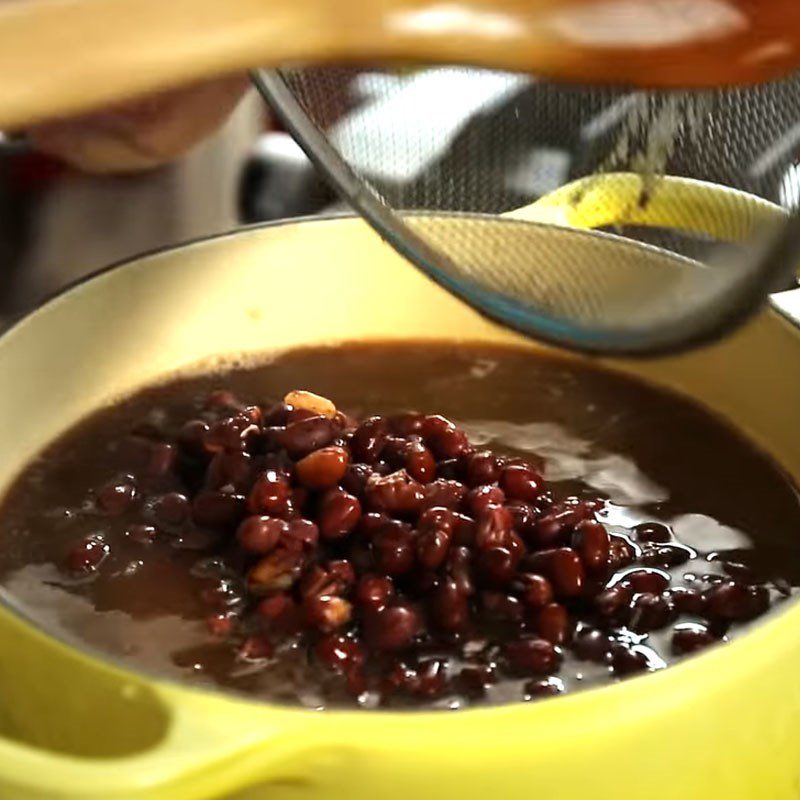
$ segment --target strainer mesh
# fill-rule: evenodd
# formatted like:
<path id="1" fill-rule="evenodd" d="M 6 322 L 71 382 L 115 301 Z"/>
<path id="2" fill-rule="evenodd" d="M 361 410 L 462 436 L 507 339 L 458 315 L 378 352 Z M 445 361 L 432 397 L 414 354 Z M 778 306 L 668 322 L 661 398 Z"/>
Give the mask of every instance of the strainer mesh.
<path id="1" fill-rule="evenodd" d="M 800 203 L 800 76 L 756 88 L 691 93 L 630 91 L 557 85 L 521 75 L 463 68 L 420 69 L 409 73 L 314 67 L 285 70 L 268 78 L 273 89 L 279 82 L 286 94 L 269 93 L 314 152 L 313 136 L 321 136 L 331 151 L 321 162 L 341 186 L 351 180 L 349 195 L 396 245 L 438 279 L 465 294 L 510 303 L 529 328 L 556 339 L 555 329 L 581 330 L 581 336 L 637 336 L 649 326 L 687 325 L 733 299 L 732 286 L 745 278 L 734 239 L 747 236 L 757 217 L 743 196 L 728 192 L 702 204 L 664 193 L 662 175 L 690 178 L 740 190 L 793 211 Z M 590 198 L 576 197 L 574 201 L 594 204 L 592 217 L 605 235 L 580 235 L 564 229 L 575 221 L 553 217 L 511 221 L 497 216 L 527 206 L 567 184 L 596 175 Z M 621 173 L 636 173 L 637 189 L 621 204 Z M 660 220 L 647 219 L 648 205 L 656 199 L 663 207 Z M 729 268 L 705 269 L 702 263 L 730 263 Z M 685 204 L 672 214 L 668 204 Z"/>

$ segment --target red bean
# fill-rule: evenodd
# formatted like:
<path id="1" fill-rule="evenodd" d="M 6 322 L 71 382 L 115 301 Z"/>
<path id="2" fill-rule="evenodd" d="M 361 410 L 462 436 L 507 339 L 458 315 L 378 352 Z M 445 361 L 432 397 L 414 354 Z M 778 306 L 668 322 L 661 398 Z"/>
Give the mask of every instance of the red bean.
<path id="1" fill-rule="evenodd" d="M 424 497 L 422 485 L 411 478 L 405 470 L 400 470 L 385 476 L 372 476 L 367 483 L 365 496 L 368 503 L 372 509 L 385 512 L 391 515 L 407 517 L 416 516 L 422 510 Z"/>
<path id="2" fill-rule="evenodd" d="M 562 657 L 560 650 L 551 643 L 541 638 L 521 638 L 507 643 L 503 650 L 507 666 L 512 673 L 520 675 L 546 675 L 556 672 L 560 668 Z"/>
<path id="3" fill-rule="evenodd" d="M 359 537 L 368 542 L 388 523 L 392 521 L 387 515 L 381 512 L 368 512 L 363 514 L 357 527 L 357 533 Z"/>
<path id="4" fill-rule="evenodd" d="M 238 415 L 212 424 L 204 437 L 204 448 L 211 453 L 215 453 L 225 450 L 240 451 L 249 449 L 254 439 L 258 434 L 260 430 L 259 426 L 253 424 L 247 417 Z"/>
<path id="5" fill-rule="evenodd" d="M 463 500 L 463 505 L 466 512 L 473 517 L 477 517 L 484 512 L 494 507 L 501 506 L 505 500 L 505 494 L 498 486 L 482 485 L 468 491 Z"/>
<path id="6" fill-rule="evenodd" d="M 468 596 L 453 578 L 445 578 L 434 591 L 431 603 L 434 621 L 442 630 L 451 631 L 462 631 L 469 625 L 469 611 Z"/>
<path id="7" fill-rule="evenodd" d="M 532 700 L 555 696 L 564 692 L 564 687 L 562 682 L 556 678 L 546 678 L 526 682 L 523 688 L 525 700 Z"/>
<path id="8" fill-rule="evenodd" d="M 501 587 L 510 583 L 514 576 L 517 564 L 517 560 L 509 549 L 505 547 L 490 547 L 482 550 L 477 556 L 477 564 L 482 578 L 488 585 Z"/>
<path id="9" fill-rule="evenodd" d="M 169 530 L 180 528 L 188 519 L 191 513 L 190 503 L 185 495 L 176 492 L 172 492 L 155 498 L 151 506 L 151 513 L 154 520 L 158 525 Z"/>
<path id="10" fill-rule="evenodd" d="M 357 498 L 341 490 L 331 490 L 323 498 L 318 519 L 319 531 L 322 538 L 326 540 L 335 540 L 342 539 L 350 535 L 360 521 L 362 512 L 361 505 Z"/>
<path id="11" fill-rule="evenodd" d="M 390 576 L 402 575 L 410 571 L 414 564 L 415 558 L 413 541 L 410 531 L 401 527 L 387 526 L 376 534 L 373 540 L 373 551 L 376 567 L 383 573 Z"/>
<path id="12" fill-rule="evenodd" d="M 330 633 L 341 628 L 350 622 L 352 615 L 352 606 L 350 602 L 343 598 L 333 595 L 313 595 L 306 598 L 304 605 L 307 620 L 312 626 L 325 633 Z"/>
<path id="13" fill-rule="evenodd" d="M 149 478 L 163 478 L 173 471 L 177 460 L 177 451 L 174 445 L 164 442 L 157 442 L 152 445 L 149 456 L 144 471 Z"/>
<path id="14" fill-rule="evenodd" d="M 630 619 L 628 624 L 631 629 L 638 633 L 645 633 L 665 627 L 673 621 L 675 616 L 675 611 L 669 600 L 662 596 L 646 593 L 642 593 L 635 598 L 631 607 Z"/>
<path id="15" fill-rule="evenodd" d="M 422 628 L 419 616 L 414 609 L 406 605 L 397 605 L 383 608 L 372 613 L 367 616 L 365 629 L 368 640 L 378 650 L 385 652 L 394 652 L 406 649 L 412 645 Z"/>
<path id="16" fill-rule="evenodd" d="M 698 616 L 704 616 L 705 608 L 705 600 L 703 596 L 699 591 L 686 587 L 679 586 L 668 590 L 665 594 L 670 600 L 678 613 L 685 614 L 690 614 Z"/>
<path id="17" fill-rule="evenodd" d="M 496 619 L 517 622 L 523 620 L 524 609 L 520 600 L 515 596 L 501 592 L 493 591 L 484 591 L 480 597 L 482 607 L 487 616 Z"/>
<path id="18" fill-rule="evenodd" d="M 230 485 L 237 491 L 243 492 L 249 489 L 252 481 L 253 463 L 252 458 L 248 453 L 240 451 L 222 451 L 215 454 L 210 463 L 205 476 L 205 487 L 211 489 L 217 489 Z"/>
<path id="19" fill-rule="evenodd" d="M 355 668 L 360 668 L 365 660 L 363 649 L 358 641 L 338 634 L 331 634 L 320 639 L 315 646 L 315 653 L 318 659 L 328 668 L 339 673 L 346 673 Z"/>
<path id="20" fill-rule="evenodd" d="M 590 573 L 604 575 L 608 569 L 610 546 L 610 537 L 604 526 L 596 521 L 584 520 L 577 524 L 573 537 L 574 546 L 577 550 L 585 568 Z"/>
<path id="21" fill-rule="evenodd" d="M 552 602 L 554 596 L 553 587 L 545 577 L 540 575 L 523 573 L 518 578 L 522 598 L 528 607 L 534 609 L 542 608 Z"/>
<path id="22" fill-rule="evenodd" d="M 424 567 L 433 570 L 437 569 L 444 563 L 450 546 L 451 534 L 445 529 L 424 531 L 416 540 L 417 561 Z"/>
<path id="23" fill-rule="evenodd" d="M 494 484 L 499 480 L 501 472 L 497 459 L 490 451 L 483 450 L 472 454 L 467 458 L 466 465 L 466 474 L 467 482 L 470 486 L 474 487 L 482 485 Z"/>
<path id="24" fill-rule="evenodd" d="M 550 512 L 537 521 L 534 534 L 537 542 L 540 546 L 550 546 L 559 541 L 580 522 L 589 519 L 593 516 L 593 511 L 585 502 L 576 504 L 568 504 L 553 508 Z"/>
<path id="25" fill-rule="evenodd" d="M 220 578 L 210 582 L 201 590 L 200 595 L 202 601 L 218 610 L 229 610 L 241 606 L 245 601 L 242 591 L 238 584 L 226 578 Z"/>
<path id="26" fill-rule="evenodd" d="M 537 513 L 533 506 L 522 501 L 512 500 L 506 504 L 506 507 L 512 515 L 513 527 L 524 539 L 532 544 L 538 544 L 535 532 Z"/>
<path id="27" fill-rule="evenodd" d="M 448 533 L 452 533 L 455 523 L 460 516 L 449 509 L 442 507 L 432 507 L 424 511 L 420 516 L 417 523 L 417 528 L 420 533 L 431 531 L 444 530 Z"/>
<path id="28" fill-rule="evenodd" d="M 474 591 L 474 587 L 472 577 L 472 553 L 467 547 L 452 547 L 448 555 L 447 562 L 447 570 L 449 575 L 458 587 L 460 592 L 466 596 L 472 595 Z"/>
<path id="29" fill-rule="evenodd" d="M 706 592 L 706 612 L 710 617 L 724 621 L 747 621 L 760 615 L 768 609 L 769 603 L 769 596 L 767 590 L 762 587 L 752 587 L 729 581 L 713 587 Z"/>
<path id="30" fill-rule="evenodd" d="M 354 461 L 370 464 L 378 460 L 386 443 L 388 425 L 385 418 L 375 416 L 367 419 L 359 425 L 354 434 L 351 444 L 351 450 Z"/>
<path id="31" fill-rule="evenodd" d="M 413 412 L 407 412 L 389 417 L 387 421 L 389 427 L 394 434 L 403 437 L 407 437 L 413 435 L 421 435 L 422 427 L 425 417 L 421 414 Z"/>
<path id="32" fill-rule="evenodd" d="M 466 488 L 459 482 L 440 478 L 424 486 L 423 491 L 423 499 L 422 508 L 443 507 L 455 510 L 459 508 L 466 493 Z"/>
<path id="33" fill-rule="evenodd" d="M 183 425 L 178 435 L 178 443 L 183 452 L 194 458 L 205 457 L 208 452 L 205 447 L 205 439 L 208 433 L 210 427 L 205 421 L 197 419 L 189 421 Z"/>
<path id="34" fill-rule="evenodd" d="M 628 566 L 634 559 L 635 555 L 632 547 L 624 540 L 616 536 L 611 536 L 609 555 L 609 570 L 613 572 Z"/>
<path id="35" fill-rule="evenodd" d="M 725 574 L 737 581 L 749 584 L 755 584 L 757 581 L 754 571 L 748 566 L 739 562 L 729 561 L 721 561 L 722 567 Z"/>
<path id="36" fill-rule="evenodd" d="M 258 555 L 265 555 L 273 550 L 277 545 L 280 538 L 288 529 L 288 523 L 283 520 L 267 516 L 250 516 L 239 525 L 236 535 L 240 547 L 247 552 Z"/>
<path id="37" fill-rule="evenodd" d="M 356 579 L 356 575 L 355 570 L 351 562 L 346 559 L 337 559 L 326 562 L 325 567 L 342 588 L 337 591 L 348 591 L 354 586 Z"/>
<path id="38" fill-rule="evenodd" d="M 539 636 L 555 645 L 563 645 L 571 640 L 573 627 L 568 611 L 564 606 L 557 603 L 550 603 L 536 612 L 534 619 L 534 629 Z"/>
<path id="39" fill-rule="evenodd" d="M 252 514 L 265 514 L 283 517 L 287 515 L 290 508 L 291 488 L 286 476 L 274 470 L 270 469 L 258 474 L 247 498 L 248 511 Z"/>
<path id="40" fill-rule="evenodd" d="M 650 670 L 651 666 L 650 661 L 646 654 L 639 649 L 632 649 L 620 644 L 612 645 L 611 654 L 611 663 L 613 671 L 617 676 L 622 677 Z"/>
<path id="41" fill-rule="evenodd" d="M 212 636 L 223 638 L 228 636 L 232 633 L 234 626 L 234 619 L 230 614 L 222 613 L 218 613 L 210 616 L 206 618 L 206 624 L 208 629 Z"/>
<path id="42" fill-rule="evenodd" d="M 417 683 L 418 679 L 417 671 L 402 662 L 397 662 L 390 667 L 384 674 L 381 681 L 381 691 L 384 697 L 390 696 L 400 692 L 412 692 Z"/>
<path id="43" fill-rule="evenodd" d="M 439 659 L 431 659 L 421 662 L 417 670 L 417 679 L 414 683 L 413 692 L 415 696 L 428 700 L 435 698 L 443 694 L 447 686 L 447 667 L 445 662 Z"/>
<path id="44" fill-rule="evenodd" d="M 357 584 L 355 596 L 358 604 L 368 609 L 377 610 L 386 606 L 394 596 L 394 586 L 392 581 L 388 576 L 369 575 L 361 578 Z"/>
<path id="45" fill-rule="evenodd" d="M 655 547 L 649 547 L 644 550 L 639 560 L 645 565 L 667 568 L 679 566 L 686 563 L 693 558 L 694 554 L 690 549 L 681 546 L 669 545 Z"/>
<path id="46" fill-rule="evenodd" d="M 110 483 L 101 488 L 97 495 L 97 503 L 100 509 L 106 513 L 112 515 L 118 515 L 123 513 L 131 507 L 136 500 L 138 493 L 135 485 L 132 481 L 126 480 Z"/>
<path id="47" fill-rule="evenodd" d="M 574 637 L 571 647 L 573 652 L 577 658 L 598 663 L 606 663 L 612 645 L 611 640 L 608 635 L 598 630 L 584 630 Z"/>
<path id="48" fill-rule="evenodd" d="M 341 447 L 326 447 L 310 453 L 295 464 L 295 473 L 298 481 L 303 485 L 311 489 L 320 490 L 332 488 L 342 479 L 349 464 L 349 456 L 346 450 Z"/>
<path id="49" fill-rule="evenodd" d="M 604 590 L 594 597 L 593 603 L 596 610 L 600 616 L 610 619 L 616 617 L 630 602 L 632 598 L 633 592 L 629 586 L 622 584 L 617 584 Z"/>
<path id="50" fill-rule="evenodd" d="M 487 509 L 479 514 L 476 519 L 475 544 L 479 549 L 486 549 L 494 547 L 506 546 L 512 529 L 513 519 L 508 509 L 502 506 L 495 506 Z"/>
<path id="51" fill-rule="evenodd" d="M 138 524 L 130 527 L 126 532 L 127 539 L 142 545 L 150 545 L 156 540 L 158 533 L 154 526 L 143 524 Z"/>
<path id="52" fill-rule="evenodd" d="M 365 464 L 354 464 L 350 463 L 347 468 L 340 484 L 344 490 L 360 499 L 364 497 L 367 481 L 372 474 L 372 470 L 370 466 Z"/>
<path id="53" fill-rule="evenodd" d="M 273 656 L 273 648 L 269 641 L 263 636 L 250 636 L 240 646 L 238 652 L 239 657 L 244 660 L 250 662 L 267 660 Z"/>
<path id="54" fill-rule="evenodd" d="M 289 594 L 282 593 L 261 599 L 256 608 L 256 612 L 271 630 L 291 632 L 299 628 L 300 618 L 299 607 Z"/>
<path id="55" fill-rule="evenodd" d="M 581 561 L 576 552 L 568 548 L 558 548 L 543 551 L 533 554 L 529 561 L 532 571 L 547 577 L 553 587 L 555 596 L 561 598 L 575 597 L 581 594 L 585 578 L 584 571 Z"/>
<path id="56" fill-rule="evenodd" d="M 500 484 L 506 495 L 511 499 L 531 502 L 536 500 L 541 492 L 542 486 L 542 478 L 532 467 L 514 464 L 504 468 L 501 475 Z"/>
<path id="57" fill-rule="evenodd" d="M 298 590 L 301 597 L 306 598 L 320 595 L 341 594 L 340 587 L 335 577 L 331 575 L 330 571 L 321 565 L 317 564 L 309 568 L 303 575 L 299 582 Z"/>
<path id="58" fill-rule="evenodd" d="M 521 538 L 516 532 L 512 530 L 506 542 L 506 547 L 510 550 L 514 557 L 517 564 L 527 554 L 527 549 Z"/>
<path id="59" fill-rule="evenodd" d="M 262 424 L 266 427 L 285 427 L 289 421 L 289 414 L 294 408 L 284 402 L 278 402 L 270 407 L 262 416 Z"/>
<path id="60" fill-rule="evenodd" d="M 86 573 L 95 571 L 110 553 L 110 547 L 101 534 L 94 534 L 78 540 L 69 550 L 66 561 L 68 569 L 72 572 L 79 573 Z"/>
<path id="61" fill-rule="evenodd" d="M 334 422 L 326 416 L 312 416 L 307 418 L 292 422 L 279 434 L 279 442 L 292 458 L 301 458 L 316 450 L 325 447 L 330 444 L 336 436 L 338 431 Z"/>
<path id="62" fill-rule="evenodd" d="M 672 536 L 669 528 L 663 524 L 652 522 L 637 524 L 632 530 L 637 541 L 644 543 L 667 543 L 671 541 Z"/>
<path id="63" fill-rule="evenodd" d="M 451 421 L 440 415 L 428 415 L 423 421 L 421 427 L 421 434 L 438 459 L 450 459 L 458 457 L 467 445 L 466 436 Z"/>
<path id="64" fill-rule="evenodd" d="M 430 483 L 436 476 L 436 462 L 431 452 L 420 442 L 410 442 L 405 455 L 404 466 L 409 475 L 415 480 L 422 484 Z"/>
<path id="65" fill-rule="evenodd" d="M 457 684 L 461 691 L 469 697 L 474 698 L 479 698 L 485 695 L 488 687 L 495 682 L 496 678 L 495 670 L 489 665 L 471 665 L 461 669 L 457 679 Z"/>
<path id="66" fill-rule="evenodd" d="M 318 526 L 312 521 L 304 519 L 292 519 L 288 521 L 288 526 L 286 532 L 282 536 L 282 540 L 291 548 L 290 542 L 296 542 L 300 550 L 311 551 L 317 546 L 320 535 Z"/>
<path id="67" fill-rule="evenodd" d="M 192 519 L 198 526 L 215 530 L 225 530 L 235 528 L 246 514 L 246 505 L 245 498 L 241 495 L 224 493 L 220 491 L 206 490 L 197 494 L 192 503 Z"/>
<path id="68" fill-rule="evenodd" d="M 458 513 L 453 513 L 453 534 L 452 541 L 455 545 L 471 547 L 475 543 L 476 529 L 475 521 L 470 517 L 466 515 Z"/>
<path id="69" fill-rule="evenodd" d="M 624 574 L 622 581 L 636 593 L 650 593 L 656 595 L 660 594 L 669 588 L 670 584 L 670 578 L 668 574 L 654 569 L 637 569 Z"/>
<path id="70" fill-rule="evenodd" d="M 295 514 L 302 514 L 307 512 L 311 498 L 311 491 L 304 487 L 299 486 L 291 488 L 290 497 L 290 506 L 293 510 Z"/>
<path id="71" fill-rule="evenodd" d="M 677 655 L 684 655 L 696 652 L 715 644 L 718 640 L 707 628 L 701 625 L 684 625 L 675 629 L 672 636 L 671 645 L 673 653 Z"/>

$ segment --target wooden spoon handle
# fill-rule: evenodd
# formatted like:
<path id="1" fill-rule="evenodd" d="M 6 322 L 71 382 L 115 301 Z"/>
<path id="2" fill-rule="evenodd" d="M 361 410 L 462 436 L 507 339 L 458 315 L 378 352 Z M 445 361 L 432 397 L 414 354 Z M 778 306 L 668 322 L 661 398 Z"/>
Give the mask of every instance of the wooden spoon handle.
<path id="1" fill-rule="evenodd" d="M 0 128 L 9 130 L 41 120 L 84 111 L 109 103 L 264 64 L 274 65 L 301 57 L 325 58 L 330 50 L 330 31 L 319 19 L 325 0 L 114 0 L 4 0 L 0 5 Z"/>
<path id="2" fill-rule="evenodd" d="M 509 67 L 538 63 L 552 66 L 562 60 L 566 51 L 536 29 L 536 15 L 559 0 L 463 0 L 444 6 L 437 0 L 189 0 L 0 0 L 0 129 L 11 130 L 48 118 L 61 117 L 140 95 L 258 66 L 273 66 L 299 61 L 393 61 L 444 62 Z"/>

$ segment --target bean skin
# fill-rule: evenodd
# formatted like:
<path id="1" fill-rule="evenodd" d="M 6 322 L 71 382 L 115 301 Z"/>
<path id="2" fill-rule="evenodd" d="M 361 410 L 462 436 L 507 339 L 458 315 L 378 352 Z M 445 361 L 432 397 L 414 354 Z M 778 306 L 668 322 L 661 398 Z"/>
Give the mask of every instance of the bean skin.
<path id="1" fill-rule="evenodd" d="M 109 581 L 137 581 L 140 558 L 163 582 L 159 592 L 189 591 L 197 606 L 198 629 L 214 653 L 234 664 L 248 682 L 259 670 L 328 701 L 397 707 L 537 700 L 574 688 L 582 672 L 588 684 L 646 672 L 714 645 L 768 609 L 779 592 L 791 597 L 797 589 L 786 582 L 762 582 L 764 570 L 748 552 L 701 553 L 681 543 L 669 526 L 654 520 L 626 528 L 616 524 L 611 503 L 593 495 L 588 485 L 548 484 L 542 458 L 501 453 L 470 441 L 463 429 L 443 415 L 415 412 L 355 419 L 337 408 L 335 401 L 300 389 L 277 398 L 239 398 L 224 390 L 191 402 L 188 416 L 150 414 L 124 426 L 109 450 L 115 457 L 65 513 L 65 530 L 84 514 L 102 528 L 75 540 L 58 557 L 63 581 L 104 598 Z M 441 389 L 451 408 L 478 409 Z M 184 559 L 188 573 L 186 588 L 181 579 Z"/>
<path id="2" fill-rule="evenodd" d="M 408 605 L 397 605 L 383 608 L 367 616 L 366 621 L 366 630 L 367 638 L 376 649 L 385 652 L 395 652 L 409 648 L 421 631 L 421 624 L 418 613 Z"/>
<path id="3" fill-rule="evenodd" d="M 310 489 L 321 490 L 333 488 L 342 480 L 349 464 L 349 455 L 344 448 L 331 446 L 314 451 L 297 462 L 295 468 L 297 480 L 304 486 Z"/>
<path id="4" fill-rule="evenodd" d="M 320 506 L 320 513 L 318 519 L 319 531 L 322 538 L 328 541 L 343 539 L 352 533 L 360 521 L 362 513 L 361 505 L 357 498 L 342 490 L 335 490 L 328 493 L 323 499 Z"/>

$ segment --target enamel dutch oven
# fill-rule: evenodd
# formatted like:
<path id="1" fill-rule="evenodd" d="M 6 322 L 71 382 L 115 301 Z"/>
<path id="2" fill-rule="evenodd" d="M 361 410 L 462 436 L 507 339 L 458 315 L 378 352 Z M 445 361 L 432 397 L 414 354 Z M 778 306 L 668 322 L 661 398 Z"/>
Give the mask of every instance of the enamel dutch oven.
<path id="1" fill-rule="evenodd" d="M 378 797 L 393 800 L 412 798 L 598 800 L 646 797 L 650 800 L 796 800 L 800 794 L 800 607 L 793 603 L 740 638 L 666 670 L 615 685 L 538 702 L 452 712 L 308 711 L 181 685 L 128 669 L 39 627 L 31 614 L 6 594 L 0 607 L 0 797 L 12 800 L 176 800 L 210 798 L 237 800 Z M 256 228 L 151 255 L 106 271 L 49 302 L 0 338 L 0 489 L 4 488 L 39 449 L 95 408 L 176 372 L 308 344 L 354 340 L 415 338 L 470 342 L 512 342 L 535 351 L 539 346 L 494 326 L 412 269 L 359 220 L 341 217 Z M 800 482 L 800 332 L 773 307 L 722 343 L 675 358 L 608 365 L 690 396 L 740 428 Z"/>

